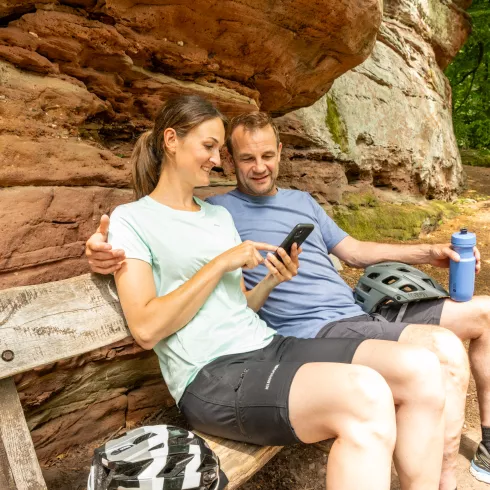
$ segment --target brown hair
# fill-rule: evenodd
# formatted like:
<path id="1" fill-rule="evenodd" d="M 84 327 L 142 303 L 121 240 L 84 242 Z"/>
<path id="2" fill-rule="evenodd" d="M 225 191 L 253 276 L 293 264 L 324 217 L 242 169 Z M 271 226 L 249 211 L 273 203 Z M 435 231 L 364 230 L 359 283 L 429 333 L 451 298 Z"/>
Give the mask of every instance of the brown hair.
<path id="1" fill-rule="evenodd" d="M 226 118 L 211 102 L 197 95 L 183 95 L 169 98 L 158 113 L 152 130 L 146 132 L 140 136 L 136 143 L 131 156 L 133 186 L 135 198 L 139 199 L 151 193 L 155 188 L 158 182 L 165 157 L 164 138 L 164 131 L 169 128 L 173 128 L 179 138 L 183 138 L 193 129 L 202 123 L 210 119 L 219 118 L 226 124 Z"/>
<path id="2" fill-rule="evenodd" d="M 270 125 L 274 132 L 278 147 L 280 143 L 279 130 L 271 117 L 266 112 L 257 112 L 248 113 L 242 114 L 233 118 L 227 128 L 226 139 L 226 146 L 231 156 L 233 156 L 232 135 L 233 131 L 238 127 L 243 126 L 245 130 L 252 132 Z"/>

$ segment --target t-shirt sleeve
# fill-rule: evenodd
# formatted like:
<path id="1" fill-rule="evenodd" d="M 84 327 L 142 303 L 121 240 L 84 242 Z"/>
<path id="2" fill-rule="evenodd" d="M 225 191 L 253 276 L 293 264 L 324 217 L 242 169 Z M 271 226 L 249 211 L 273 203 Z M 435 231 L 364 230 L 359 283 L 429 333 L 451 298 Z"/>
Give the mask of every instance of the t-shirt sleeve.
<path id="1" fill-rule="evenodd" d="M 108 241 L 114 249 L 123 249 L 127 259 L 138 259 L 146 262 L 152 265 L 152 256 L 150 250 L 142 236 L 138 232 L 137 228 L 134 224 L 130 213 L 124 210 L 124 207 L 120 206 L 114 210 L 110 217 L 110 223 L 108 237 Z"/>
<path id="2" fill-rule="evenodd" d="M 329 252 L 341 241 L 349 235 L 337 225 L 327 214 L 323 208 L 308 194 L 308 198 L 310 199 L 312 205 L 320 227 L 321 234 Z"/>

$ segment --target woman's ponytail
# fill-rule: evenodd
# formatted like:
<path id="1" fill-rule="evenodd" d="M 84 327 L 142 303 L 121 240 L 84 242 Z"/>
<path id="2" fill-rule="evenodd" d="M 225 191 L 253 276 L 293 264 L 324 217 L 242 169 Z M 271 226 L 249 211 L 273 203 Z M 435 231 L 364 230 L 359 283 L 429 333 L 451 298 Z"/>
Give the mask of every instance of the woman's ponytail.
<path id="1" fill-rule="evenodd" d="M 157 156 L 153 146 L 153 131 L 147 131 L 140 136 L 135 145 L 131 157 L 133 188 L 136 201 L 137 200 L 151 193 L 155 188 L 159 180 L 162 161 L 161 157 Z"/>
<path id="2" fill-rule="evenodd" d="M 153 130 L 146 132 L 139 137 L 131 155 L 132 175 L 135 198 L 140 199 L 154 191 L 158 183 L 165 155 L 164 131 L 169 128 L 173 128 L 179 138 L 184 138 L 193 128 L 210 119 L 219 118 L 226 124 L 226 119 L 216 107 L 209 101 L 199 96 L 193 95 L 181 95 L 169 99 L 160 110 L 156 118 Z"/>

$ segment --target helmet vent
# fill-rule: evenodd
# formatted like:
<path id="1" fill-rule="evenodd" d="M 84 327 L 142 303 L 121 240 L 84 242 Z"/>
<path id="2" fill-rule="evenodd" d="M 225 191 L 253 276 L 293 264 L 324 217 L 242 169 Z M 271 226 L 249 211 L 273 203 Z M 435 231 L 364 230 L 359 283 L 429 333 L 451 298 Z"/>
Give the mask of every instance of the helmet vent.
<path id="1" fill-rule="evenodd" d="M 411 271 L 409 269 L 402 267 L 401 267 L 397 269 L 398 271 L 406 273 L 410 273 Z"/>
<path id="2" fill-rule="evenodd" d="M 119 463 L 118 468 L 118 474 L 127 477 L 136 477 L 141 473 L 152 463 L 151 459 L 137 462 L 123 462 Z"/>
<path id="3" fill-rule="evenodd" d="M 379 277 L 380 275 L 379 273 L 373 272 L 374 273 L 370 273 L 368 276 L 369 279 L 375 279 Z"/>
<path id="4" fill-rule="evenodd" d="M 370 292 L 372 288 L 368 286 L 363 283 L 360 283 L 359 286 L 360 289 L 365 292 L 368 293 Z"/>
<path id="5" fill-rule="evenodd" d="M 196 456 L 192 454 L 177 454 L 170 457 L 167 463 L 163 469 L 156 477 L 175 476 L 185 470 L 185 464 L 189 462 Z"/>
<path id="6" fill-rule="evenodd" d="M 111 452 L 111 455 L 114 456 L 119 454 L 133 447 L 133 444 L 128 444 L 124 445 Z"/>
<path id="7" fill-rule="evenodd" d="M 436 286 L 431 279 L 427 278 L 424 278 L 423 281 L 430 285 L 430 286 L 435 288 Z"/>
<path id="8" fill-rule="evenodd" d="M 389 276 L 382 281 L 384 284 L 391 285 L 398 281 L 399 279 L 398 277 L 394 276 Z"/>
<path id="9" fill-rule="evenodd" d="M 409 284 L 405 284 L 399 288 L 401 291 L 409 293 L 409 292 L 413 292 L 419 290 L 414 286 Z"/>
<path id="10" fill-rule="evenodd" d="M 155 449 L 160 449 L 165 447 L 165 444 L 163 443 L 161 443 L 157 445 L 151 448 L 150 447 L 150 451 L 157 450 Z"/>
<path id="11" fill-rule="evenodd" d="M 147 433 L 137 438 L 133 441 L 133 444 L 136 445 L 142 442 L 147 440 L 152 437 L 156 436 L 156 434 L 152 433 Z"/>

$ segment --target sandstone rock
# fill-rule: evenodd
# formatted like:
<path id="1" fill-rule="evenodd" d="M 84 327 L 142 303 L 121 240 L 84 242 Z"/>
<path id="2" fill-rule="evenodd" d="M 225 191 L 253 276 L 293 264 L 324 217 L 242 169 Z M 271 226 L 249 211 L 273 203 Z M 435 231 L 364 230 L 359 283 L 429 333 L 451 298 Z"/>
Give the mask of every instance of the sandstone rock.
<path id="1" fill-rule="evenodd" d="M 175 403 L 168 391 L 166 384 L 162 380 L 144 385 L 140 388 L 132 390 L 128 394 L 128 404 L 126 416 L 126 427 L 131 428 L 142 421 L 148 416 L 154 414 L 163 408 L 173 406 Z"/>
<path id="2" fill-rule="evenodd" d="M 13 187 L 0 189 L 0 199 L 2 203 L 0 211 L 0 282 L 8 282 L 8 276 L 13 277 L 16 271 L 45 264 L 58 265 L 58 278 L 70 276 L 72 270 L 64 268 L 63 260 L 71 259 L 86 261 L 83 257 L 85 241 L 94 231 L 101 215 L 108 212 L 117 205 L 132 200 L 132 192 L 128 190 L 108 189 L 97 187 L 76 188 L 62 187 Z"/>
<path id="3" fill-rule="evenodd" d="M 281 128 L 289 147 L 310 148 L 303 152 L 306 158 L 308 154 L 317 152 L 316 147 L 326 147 L 333 156 L 332 160 L 342 164 L 347 180 L 351 184 L 368 183 L 373 186 L 424 195 L 429 198 L 452 199 L 460 190 L 464 178 L 459 154 L 452 127 L 449 83 L 440 68 L 432 45 L 414 30 L 387 17 L 383 22 L 375 48 L 369 59 L 337 80 L 329 93 L 309 108 L 301 109 L 280 119 Z M 339 193 L 329 194 L 330 190 L 325 189 L 326 200 L 333 203 L 338 201 Z"/>
<path id="4" fill-rule="evenodd" d="M 388 25 L 392 20 L 396 24 L 402 24 L 410 29 L 431 45 L 440 68 L 445 69 L 450 62 L 456 55 L 465 41 L 470 31 L 471 27 L 469 15 L 463 10 L 469 6 L 469 1 L 464 1 L 416 0 L 387 0 L 384 4 L 384 22 Z"/>
<path id="5" fill-rule="evenodd" d="M 94 404 L 84 409 L 50 421 L 38 429 L 31 431 L 31 435 L 35 446 L 37 455 L 40 462 L 61 456 L 71 448 L 86 444 L 98 438 L 113 434 L 120 429 L 125 427 L 125 412 L 127 408 L 127 398 L 124 394 L 106 401 Z"/>
<path id="6" fill-rule="evenodd" d="M 131 86 L 133 81 L 142 78 L 133 70 L 134 66 L 154 72 L 163 72 L 171 78 L 183 80 L 198 80 L 198 84 L 231 87 L 238 93 L 255 99 L 263 109 L 282 112 L 310 104 L 327 91 L 336 77 L 363 61 L 370 54 L 381 18 L 381 3 L 377 0 L 347 1 L 340 3 L 323 0 L 317 3 L 306 0 L 276 2 L 272 10 L 269 5 L 245 0 L 221 3 L 219 9 L 210 0 L 186 1 L 180 4 L 157 2 L 150 7 L 132 1 L 82 2 L 84 9 L 68 7 L 77 3 L 59 1 L 47 5 L 10 1 L 0 11 L 0 15 L 21 16 L 7 27 L 37 34 L 36 42 L 17 48 L 29 50 L 44 58 L 46 66 L 59 64 L 59 70 L 83 80 L 93 92 L 109 101 L 116 112 L 122 112 L 129 107 L 123 99 L 128 96 L 133 99 Z M 32 59 L 24 66 L 22 58 L 11 50 L 2 50 L 0 56 L 23 68 L 37 66 Z M 69 39 L 71 44 L 63 44 L 62 39 Z"/>
<path id="7" fill-rule="evenodd" d="M 9 135 L 0 135 L 0 187 L 33 185 L 42 186 L 58 185 L 65 186 L 90 186 L 94 185 L 116 187 L 128 187 L 130 182 L 130 168 L 128 159 L 119 158 L 108 150 L 100 149 L 73 139 L 69 140 L 43 139 L 39 141 L 34 141 L 28 138 Z"/>

